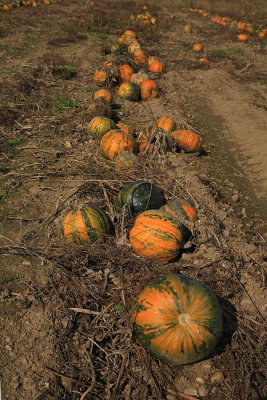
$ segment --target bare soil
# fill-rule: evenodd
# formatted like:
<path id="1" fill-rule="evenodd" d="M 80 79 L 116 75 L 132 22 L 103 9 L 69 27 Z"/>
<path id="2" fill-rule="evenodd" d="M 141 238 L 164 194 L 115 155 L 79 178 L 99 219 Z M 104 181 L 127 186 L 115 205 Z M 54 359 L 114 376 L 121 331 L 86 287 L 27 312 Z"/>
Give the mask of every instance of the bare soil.
<path id="1" fill-rule="evenodd" d="M 264 367 L 266 303 L 266 139 L 266 88 L 264 80 L 266 72 L 266 40 L 251 36 L 248 43 L 236 43 L 236 32 L 213 24 L 206 19 L 173 5 L 151 2 L 117 0 L 96 2 L 66 0 L 59 4 L 1 12 L 0 49 L 0 93 L 0 170 L 2 175 L 0 183 L 0 371 L 2 396 L 6 400 L 120 399 L 143 400 L 180 399 L 179 393 L 189 393 L 193 389 L 194 398 L 256 400 L 266 398 L 266 383 Z M 92 75 L 106 58 L 110 44 L 129 26 L 135 29 L 147 54 L 158 55 L 166 64 L 168 72 L 157 78 L 162 92 L 160 98 L 140 103 L 122 102 L 116 96 L 116 86 L 111 88 L 117 104 L 116 118 L 132 125 L 137 133 L 149 123 L 164 115 L 174 116 L 182 129 L 189 127 L 203 135 L 205 153 L 201 156 L 176 152 L 150 159 L 140 156 L 140 166 L 136 171 L 122 172 L 102 156 L 97 142 L 89 137 L 86 128 L 89 118 L 87 109 L 94 87 Z M 218 294 L 223 311 L 224 321 L 223 338 L 211 358 L 193 365 L 172 367 L 155 360 L 132 336 L 128 315 L 136 298 L 148 281 L 171 271 L 181 272 L 204 282 Z M 163 189 L 167 199 L 177 196 L 193 200 L 199 209 L 199 221 L 193 229 L 193 238 L 173 263 L 152 262 L 135 256 L 128 243 L 127 236 L 133 221 L 124 219 L 113 210 L 114 198 L 123 184 L 138 178 L 149 179 Z M 88 247 L 71 247 L 62 240 L 60 229 L 62 219 L 73 206 L 93 203 L 107 210 L 116 225 L 116 236 Z M 130 15 L 140 13 L 145 3 L 158 20 L 158 26 L 138 26 L 130 22 Z M 209 65 L 200 65 L 196 54 L 191 49 L 195 41 L 203 43 L 210 60 Z M 185 23 L 193 24 L 193 32 L 187 35 L 180 28 Z M 131 61 L 126 53 L 120 56 L 123 62 Z M 222 373 L 218 381 L 214 378 L 218 372 Z"/>

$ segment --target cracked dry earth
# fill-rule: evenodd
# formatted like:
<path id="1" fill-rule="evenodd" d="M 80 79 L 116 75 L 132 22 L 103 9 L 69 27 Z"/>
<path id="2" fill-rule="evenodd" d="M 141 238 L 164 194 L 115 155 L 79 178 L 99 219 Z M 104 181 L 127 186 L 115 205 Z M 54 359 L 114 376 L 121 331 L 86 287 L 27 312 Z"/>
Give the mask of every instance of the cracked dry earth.
<path id="1" fill-rule="evenodd" d="M 247 43 L 237 44 L 234 33 L 179 8 L 154 2 L 106 1 L 93 5 L 89 2 L 67 0 L 58 5 L 23 8 L 0 14 L 1 91 L 0 118 L 1 127 L 0 240 L 0 376 L 3 399 L 38 400 L 89 399 L 176 400 L 181 392 L 195 398 L 253 400 L 264 399 L 265 389 L 264 367 L 266 302 L 266 238 L 264 221 L 266 216 L 266 114 L 266 89 L 264 79 L 266 71 L 266 41 L 254 38 Z M 111 88 L 116 102 L 121 104 L 116 116 L 132 126 L 137 133 L 154 119 L 166 115 L 172 115 L 182 127 L 189 126 L 203 137 L 206 156 L 173 152 L 154 159 L 141 158 L 137 171 L 121 172 L 102 157 L 98 143 L 89 137 L 86 128 L 94 71 L 105 60 L 109 39 L 115 40 L 130 24 L 130 15 L 140 13 L 145 3 L 160 23 L 155 27 L 135 27 L 146 54 L 157 55 L 166 63 L 167 72 L 158 79 L 161 90 L 160 98 L 141 103 L 121 102 L 116 96 L 116 87 Z M 143 287 L 156 277 L 172 271 L 178 271 L 205 282 L 219 297 L 224 317 L 224 333 L 217 350 L 210 359 L 192 365 L 171 367 L 156 360 L 132 337 L 128 316 L 133 303 Z M 176 261 L 169 263 L 154 262 L 136 257 L 129 246 L 127 237 L 132 221 L 121 222 L 113 212 L 114 199 L 123 183 L 140 178 L 150 180 L 162 188 L 167 199 L 179 196 L 193 200 L 198 207 L 199 219 L 193 231 L 193 238 Z M 62 218 L 74 205 L 95 204 L 106 210 L 117 222 L 116 236 L 84 248 L 71 248 L 62 240 L 60 230 Z M 202 42 L 210 59 L 209 65 L 199 65 L 198 56 L 191 49 L 194 42 Z M 73 65 L 78 74 L 70 78 L 58 73 L 57 65 Z M 184 23 L 191 23 L 193 33 L 185 34 L 181 28 Z M 87 309 L 87 314 L 74 312 L 73 308 Z M 122 59 L 129 61 L 128 55 L 122 54 Z"/>

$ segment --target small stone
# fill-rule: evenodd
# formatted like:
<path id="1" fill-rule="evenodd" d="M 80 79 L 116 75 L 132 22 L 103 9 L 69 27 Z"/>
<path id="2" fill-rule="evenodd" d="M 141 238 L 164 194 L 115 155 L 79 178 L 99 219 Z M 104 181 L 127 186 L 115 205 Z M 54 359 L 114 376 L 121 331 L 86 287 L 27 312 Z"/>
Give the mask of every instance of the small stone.
<path id="1" fill-rule="evenodd" d="M 12 347 L 13 346 L 7 345 L 5 347 L 7 351 L 11 352 L 13 350 Z"/>
<path id="2" fill-rule="evenodd" d="M 205 383 L 205 379 L 201 377 L 197 377 L 196 380 L 196 382 L 200 384 L 204 384 Z"/>
<path id="3" fill-rule="evenodd" d="M 197 396 L 198 394 L 198 392 L 196 388 L 190 387 L 186 387 L 183 391 L 184 394 L 191 396 Z"/>
<path id="4" fill-rule="evenodd" d="M 232 197 L 232 201 L 234 202 L 238 202 L 239 200 L 239 195 L 238 194 L 234 194 Z"/>
<path id="5" fill-rule="evenodd" d="M 212 366 L 210 361 L 208 360 L 202 363 L 202 365 L 203 369 L 208 372 L 210 371 L 208 370 L 210 370 Z"/>
<path id="6" fill-rule="evenodd" d="M 242 208 L 241 213 L 242 217 L 245 217 L 243 218 L 247 217 L 246 211 L 245 208 Z"/>
<path id="7" fill-rule="evenodd" d="M 23 260 L 22 262 L 22 266 L 29 267 L 27 266 L 31 266 L 31 262 L 26 260 Z"/>
<path id="8" fill-rule="evenodd" d="M 67 149 L 71 149 L 72 147 L 72 145 L 70 141 L 68 139 L 66 142 L 65 140 L 64 147 Z"/>
<path id="9" fill-rule="evenodd" d="M 198 390 L 198 394 L 199 396 L 204 398 L 205 397 L 208 395 L 208 390 L 203 386 L 201 386 Z"/>
<path id="10" fill-rule="evenodd" d="M 224 380 L 224 376 L 222 372 L 218 372 L 214 373 L 211 377 L 211 383 L 214 384 L 219 384 L 223 382 Z"/>

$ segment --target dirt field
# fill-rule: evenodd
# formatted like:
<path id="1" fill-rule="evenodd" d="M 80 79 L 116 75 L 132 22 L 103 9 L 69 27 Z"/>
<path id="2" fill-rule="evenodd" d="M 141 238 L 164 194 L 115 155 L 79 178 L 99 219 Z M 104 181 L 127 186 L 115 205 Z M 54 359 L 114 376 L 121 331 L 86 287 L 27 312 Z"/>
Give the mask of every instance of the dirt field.
<path id="1" fill-rule="evenodd" d="M 266 67 L 266 39 L 253 34 L 245 44 L 236 40 L 237 30 L 218 25 L 184 7 L 203 7 L 212 12 L 253 23 L 258 30 L 266 19 L 262 2 L 231 2 L 230 15 L 225 14 L 228 2 L 189 1 L 179 2 L 108 0 L 101 1 L 65 0 L 59 4 L 0 11 L 0 172 L 0 381 L 3 400 L 84 400 L 175 400 L 186 394 L 196 399 L 219 400 L 266 400 L 266 381 L 264 365 L 266 337 L 266 218 L 267 214 Z M 121 172 L 101 154 L 98 143 L 89 137 L 85 124 L 91 120 L 87 109 L 94 89 L 93 74 L 108 56 L 109 45 L 128 27 L 135 29 L 146 53 L 158 56 L 166 64 L 167 72 L 157 79 L 162 92 L 159 98 L 145 102 L 123 102 L 116 97 L 117 85 L 111 87 L 117 105 L 116 118 L 132 125 L 137 133 L 149 123 L 164 115 L 174 116 L 181 128 L 190 127 L 202 136 L 205 152 L 201 155 L 173 152 L 151 159 L 140 156 L 140 167 L 134 172 Z M 171 271 L 181 272 L 206 283 L 219 297 L 224 319 L 223 337 L 212 358 L 192 365 L 172 367 L 154 359 L 133 337 L 128 317 L 130 309 L 139 293 L 152 279 Z M 198 207 L 199 217 L 191 240 L 175 262 L 165 263 L 148 261 L 135 256 L 127 239 L 132 220 L 124 220 L 114 212 L 114 198 L 124 183 L 141 178 L 150 180 L 162 188 L 168 200 L 177 196 L 193 200 Z M 63 218 L 73 206 L 93 203 L 106 210 L 116 224 L 116 236 L 88 247 L 71 247 L 62 239 L 60 226 Z M 141 26 L 130 20 L 130 16 L 141 13 L 144 6 L 158 19 L 158 24 Z M 210 63 L 202 66 L 191 46 L 199 41 Z M 192 33 L 183 33 L 182 26 L 186 23 L 192 24 Z M 123 64 L 133 60 L 127 53 L 119 56 Z M 86 309 L 88 313 L 76 312 L 70 308 Z"/>

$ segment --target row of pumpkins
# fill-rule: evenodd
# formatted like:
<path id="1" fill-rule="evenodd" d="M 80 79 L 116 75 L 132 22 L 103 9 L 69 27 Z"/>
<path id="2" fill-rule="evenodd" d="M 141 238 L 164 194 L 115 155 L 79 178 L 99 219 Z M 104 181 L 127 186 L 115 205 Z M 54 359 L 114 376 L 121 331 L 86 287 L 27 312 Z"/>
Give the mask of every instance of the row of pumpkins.
<path id="1" fill-rule="evenodd" d="M 62 1 L 63 0 L 4 0 L 0 2 L 0 8 L 1 6 L 3 10 L 9 10 L 13 8 L 16 8 L 24 6 L 30 6 L 35 7 L 42 4 L 49 4 Z"/>
<path id="2" fill-rule="evenodd" d="M 209 14 L 206 10 L 202 9 L 197 9 L 189 8 L 188 11 L 189 11 L 201 14 L 201 15 L 209 18 L 212 22 L 225 26 L 229 26 L 230 28 L 234 28 L 240 30 L 242 30 L 249 33 L 253 33 L 255 30 L 252 24 L 242 21 L 233 20 L 232 18 L 228 17 L 213 16 Z M 257 31 L 257 36 L 263 38 L 267 36 L 267 29 L 262 28 Z M 247 35 L 243 33 L 237 36 L 238 41 L 239 40 L 244 41 L 248 39 Z"/>
<path id="3" fill-rule="evenodd" d="M 216 295 L 201 282 L 180 274 L 168 274 L 152 281 L 141 293 L 131 310 L 130 317 L 133 332 L 140 343 L 156 357 L 170 364 L 182 365 L 196 362 L 207 357 L 213 352 L 221 337 L 222 329 L 222 312 Z M 173 261 L 191 236 L 190 228 L 197 219 L 197 209 L 191 201 L 177 198 L 167 202 L 161 189 L 154 184 L 143 179 L 127 183 L 119 192 L 116 198 L 114 208 L 123 217 L 134 218 L 134 222 L 129 234 L 129 242 L 137 256 L 159 261 Z M 201 141 L 198 135 L 188 131 L 177 131 L 174 118 L 164 117 L 144 129 L 135 139 L 130 127 L 122 122 L 116 125 L 114 121 L 102 115 L 98 115 L 92 119 L 88 126 L 89 134 L 100 140 L 100 146 L 105 156 L 119 165 L 126 166 L 126 161 L 134 157 L 138 147 L 140 152 L 150 152 L 171 139 L 175 141 L 180 148 L 189 151 L 199 150 Z M 80 244 L 92 243 L 108 235 L 112 235 L 115 230 L 111 217 L 101 209 L 93 205 L 79 208 L 68 213 L 63 220 L 62 227 L 63 236 L 69 243 Z M 128 43 L 129 38 L 124 34 L 120 42 Z"/>
<path id="4" fill-rule="evenodd" d="M 167 363 L 175 365 L 182 365 L 196 362 L 210 356 L 216 347 L 221 337 L 222 331 L 222 312 L 216 295 L 203 283 L 181 274 L 168 274 L 152 281 L 141 293 L 131 310 L 130 316 L 133 332 L 140 343 L 156 357 Z M 136 219 L 129 235 L 130 243 L 135 253 L 139 256 L 154 260 L 169 261 L 175 259 L 191 235 L 188 225 L 192 225 L 197 219 L 197 211 L 195 205 L 190 201 L 179 198 L 166 202 L 163 192 L 154 183 L 138 180 L 127 184 L 119 191 L 115 203 L 115 207 L 123 216 L 127 215 Z M 114 233 L 114 226 L 109 216 L 102 210 L 95 206 L 87 206 L 69 212 L 63 221 L 62 232 L 67 241 L 73 243 L 93 243 L 105 235 Z"/>

